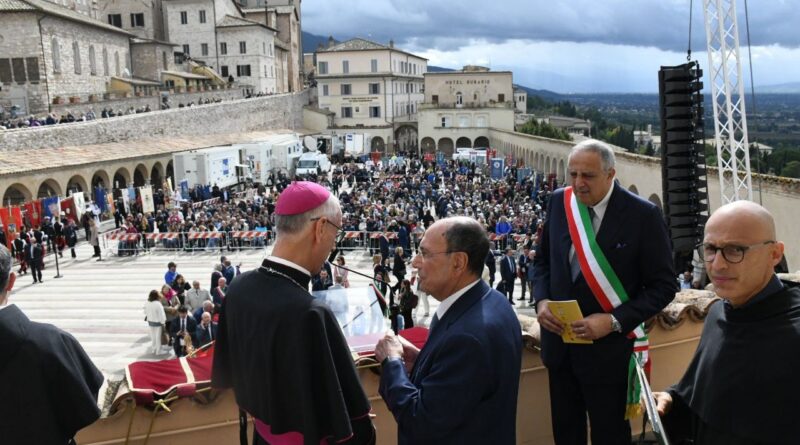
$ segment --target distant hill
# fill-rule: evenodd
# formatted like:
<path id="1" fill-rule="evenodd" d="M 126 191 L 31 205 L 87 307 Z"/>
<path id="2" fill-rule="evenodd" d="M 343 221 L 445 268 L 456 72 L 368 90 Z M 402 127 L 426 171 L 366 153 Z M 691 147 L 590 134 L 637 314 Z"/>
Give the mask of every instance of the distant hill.
<path id="1" fill-rule="evenodd" d="M 427 70 L 428 68 L 428 72 L 450 72 L 455 71 L 454 69 L 446 68 L 432 65 L 428 65 Z"/>
<path id="2" fill-rule="evenodd" d="M 569 99 L 565 96 L 560 94 L 549 90 L 545 90 L 535 89 L 520 85 L 515 84 L 514 86 L 521 89 L 525 90 L 529 96 L 536 96 L 540 97 L 549 101 L 560 101 Z"/>
<path id="3" fill-rule="evenodd" d="M 758 86 L 756 88 L 756 93 L 769 94 L 796 94 L 800 93 L 800 82 L 794 82 L 788 83 L 774 85 Z"/>
<path id="4" fill-rule="evenodd" d="M 311 53 L 315 52 L 320 44 L 327 46 L 329 37 L 325 36 L 321 36 L 302 31 L 302 37 L 303 53 Z M 338 39 L 336 42 L 339 43 Z"/>

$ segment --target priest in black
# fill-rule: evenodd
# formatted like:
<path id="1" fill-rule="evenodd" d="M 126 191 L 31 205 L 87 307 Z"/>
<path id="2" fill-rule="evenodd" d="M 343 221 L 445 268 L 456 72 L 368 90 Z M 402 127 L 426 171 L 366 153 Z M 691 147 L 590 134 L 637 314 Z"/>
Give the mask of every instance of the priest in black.
<path id="1" fill-rule="evenodd" d="M 239 408 L 253 416 L 255 425 L 254 444 L 370 444 L 375 442 L 375 433 L 370 417 L 370 406 L 361 386 L 349 348 L 333 313 L 325 304 L 313 298 L 307 290 L 311 276 L 318 273 L 334 245 L 341 226 L 342 214 L 337 198 L 321 186 L 308 182 L 295 182 L 282 192 L 275 209 L 278 236 L 271 256 L 264 260 L 261 268 L 241 274 L 229 287 L 220 318 L 211 382 L 215 388 L 233 388 Z"/>
<path id="2" fill-rule="evenodd" d="M 796 283 L 783 282 L 774 275 L 773 268 L 781 259 L 785 245 L 777 241 L 773 218 L 763 207 L 748 201 L 739 201 L 719 208 L 710 218 L 706 226 L 704 242 L 698 249 L 706 264 L 708 274 L 716 292 L 723 300 L 711 308 L 695 355 L 682 379 L 666 391 L 655 395 L 672 443 L 690 443 L 701 445 L 787 444 L 800 442 L 797 421 L 796 409 L 800 394 L 797 378 L 800 373 L 800 289 Z"/>
<path id="3" fill-rule="evenodd" d="M 11 271 L 13 258 L 5 246 L 0 245 L 0 358 L 0 434 L 0 443 L 11 445 L 46 444 L 70 444 L 77 432 L 97 420 L 100 414 L 97 404 L 97 396 L 104 379 L 75 338 L 69 334 L 51 325 L 33 322 L 16 306 L 7 302 L 16 277 Z"/>

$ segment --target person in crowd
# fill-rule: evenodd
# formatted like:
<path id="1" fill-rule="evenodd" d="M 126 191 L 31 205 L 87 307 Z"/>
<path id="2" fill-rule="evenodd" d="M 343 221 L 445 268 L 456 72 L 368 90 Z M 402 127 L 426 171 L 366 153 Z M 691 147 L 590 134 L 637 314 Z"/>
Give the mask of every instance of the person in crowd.
<path id="1" fill-rule="evenodd" d="M 393 259 L 392 272 L 396 279 L 397 279 L 397 283 L 395 287 L 395 290 L 399 289 L 400 285 L 405 278 L 406 270 L 406 265 L 404 259 L 403 252 L 404 252 L 402 247 L 396 247 L 395 250 Z"/>
<path id="2" fill-rule="evenodd" d="M 185 292 L 191 289 L 191 285 L 187 282 L 182 274 L 176 274 L 174 279 L 170 286 L 174 291 L 180 302 L 180 304 L 185 304 Z"/>
<path id="3" fill-rule="evenodd" d="M 323 267 L 320 271 L 316 279 L 312 279 L 312 291 L 324 291 L 329 289 L 333 284 L 332 280 L 327 271 Z"/>
<path id="4" fill-rule="evenodd" d="M 92 257 L 96 257 L 98 262 L 102 260 L 101 251 L 99 241 L 99 228 L 98 223 L 95 218 L 89 218 L 88 227 L 89 238 L 88 240 L 89 244 L 93 246 L 94 253 Z"/>
<path id="5" fill-rule="evenodd" d="M 529 266 L 529 256 L 530 250 L 529 246 L 524 246 L 522 254 L 519 255 L 518 261 L 518 265 L 517 274 L 520 279 L 521 295 L 518 300 L 522 301 L 526 301 L 526 290 L 528 286 L 527 274 Z M 530 294 L 532 294 L 532 289 L 530 289 Z"/>
<path id="6" fill-rule="evenodd" d="M 370 405 L 359 380 L 349 349 L 334 315 L 328 306 L 312 297 L 308 291 L 312 275 L 319 273 L 333 248 L 342 222 L 342 212 L 338 199 L 322 186 L 308 182 L 294 182 L 281 193 L 274 211 L 278 236 L 271 255 L 265 259 L 260 268 L 244 273 L 233 282 L 223 305 L 214 356 L 212 383 L 215 388 L 233 388 L 238 406 L 254 418 L 254 444 L 282 442 L 289 432 L 298 442 L 309 443 L 331 442 L 347 444 L 375 444 L 375 431 L 370 418 Z M 301 362 L 308 366 L 296 366 Z"/>
<path id="7" fill-rule="evenodd" d="M 506 295 L 510 304 L 514 306 L 513 296 L 514 286 L 517 276 L 517 268 L 513 250 L 511 247 L 505 249 L 505 256 L 500 260 L 500 264 L 503 293 Z"/>
<path id="8" fill-rule="evenodd" d="M 34 284 L 42 282 L 42 272 L 44 257 L 43 249 L 39 240 L 38 242 L 35 237 L 31 237 L 31 242 L 25 248 L 26 262 L 30 268 Z"/>
<path id="9" fill-rule="evenodd" d="M 202 314 L 206 312 L 210 313 L 212 316 L 212 320 L 215 313 L 214 310 L 214 305 L 212 301 L 204 301 L 201 306 L 194 310 L 192 314 L 198 324 L 202 321 Z"/>
<path id="10" fill-rule="evenodd" d="M 535 270 L 533 266 L 533 262 L 535 258 L 536 251 L 532 249 L 528 249 L 527 270 L 526 275 L 524 279 L 527 281 L 527 285 L 530 292 L 529 298 L 528 302 L 531 307 L 535 306 L 534 301 Z"/>
<path id="11" fill-rule="evenodd" d="M 196 329 L 197 347 L 201 347 L 217 339 L 218 324 L 212 321 L 212 316 L 210 312 L 203 312 L 201 316 L 201 320 Z"/>
<path id="12" fill-rule="evenodd" d="M 213 300 L 208 290 L 202 289 L 198 280 L 193 280 L 191 289 L 186 291 L 184 304 L 188 307 L 189 311 L 192 312 L 203 306 L 204 302 Z"/>
<path id="13" fill-rule="evenodd" d="M 177 310 L 178 316 L 171 322 L 170 332 L 176 357 L 182 357 L 187 355 L 187 347 L 190 340 L 192 346 L 197 344 L 196 332 L 197 324 L 194 318 L 188 316 L 188 310 L 186 306 L 180 305 Z"/>
<path id="14" fill-rule="evenodd" d="M 454 217 L 439 220 L 427 230 L 412 266 L 418 269 L 421 288 L 441 302 L 431 323 L 428 339 L 422 350 L 390 332 L 376 344 L 375 357 L 382 365 L 379 392 L 398 424 L 398 444 L 441 443 L 484 443 L 512 445 L 516 443 L 516 411 L 522 349 L 521 329 L 515 313 L 503 296 L 480 279 L 489 245 L 487 233 L 476 220 L 466 217 Z"/>
<path id="15" fill-rule="evenodd" d="M 215 306 L 215 311 L 219 311 L 226 296 L 227 290 L 227 281 L 225 277 L 220 277 L 218 280 L 218 285 L 214 288 L 211 291 L 212 300 Z"/>
<path id="16" fill-rule="evenodd" d="M 0 245 L 0 355 L 2 359 L 0 366 L 0 425 L 3 444 L 65 444 L 74 443 L 73 439 L 79 430 L 95 422 L 101 416 L 96 400 L 104 378 L 76 339 L 68 333 L 52 325 L 32 321 L 15 305 L 8 301 L 17 277 L 12 271 L 12 256 L 5 246 Z"/>
<path id="17" fill-rule="evenodd" d="M 404 327 L 407 329 L 411 328 L 415 325 L 412 313 L 418 304 L 418 298 L 411 288 L 411 284 L 409 280 L 404 279 L 401 283 L 398 293 L 399 305 L 400 313 L 403 317 L 404 321 Z"/>
<path id="18" fill-rule="evenodd" d="M 74 260 L 76 257 L 75 247 L 78 241 L 77 227 L 74 220 L 68 219 L 67 223 L 64 229 L 64 236 L 67 246 L 70 250 L 71 256 Z"/>
<path id="19" fill-rule="evenodd" d="M 591 426 L 591 442 L 595 444 L 630 443 L 631 431 L 627 416 L 638 407 L 639 400 L 634 400 L 636 379 L 632 359 L 640 360 L 646 351 L 646 340 L 642 324 L 658 313 L 674 298 L 677 287 L 673 266 L 671 244 L 663 216 L 659 208 L 615 183 L 615 158 L 613 149 L 605 143 L 590 139 L 573 146 L 568 158 L 568 171 L 572 186 L 557 191 L 550 197 L 546 220 L 533 265 L 536 279 L 534 294 L 539 322 L 542 328 L 542 360 L 548 369 L 553 433 L 557 444 L 587 444 L 587 417 Z M 593 344 L 573 344 L 564 342 L 561 335 L 565 327 L 548 308 L 549 301 L 576 300 L 584 318 L 571 323 L 572 332 L 581 340 L 592 340 Z M 600 281 L 622 283 L 619 287 L 589 286 Z M 634 337 L 640 340 L 634 356 Z"/>
<path id="20" fill-rule="evenodd" d="M 175 297 L 176 293 L 169 285 L 164 284 L 161 288 L 159 300 L 164 308 L 166 317 L 165 327 L 168 333 L 173 319 L 177 317 L 177 310 L 180 304 L 179 299 Z"/>
<path id="21" fill-rule="evenodd" d="M 27 262 L 27 255 L 25 249 L 26 244 L 25 240 L 21 234 L 24 233 L 24 226 L 23 228 L 23 232 L 13 240 L 12 247 L 13 253 L 19 263 L 19 268 L 16 274 L 27 274 L 28 265 Z"/>
<path id="22" fill-rule="evenodd" d="M 170 285 L 174 282 L 177 275 L 177 264 L 171 261 L 168 264 L 168 268 L 165 274 L 164 278 L 164 282 L 169 285 Z"/>
<path id="23" fill-rule="evenodd" d="M 800 369 L 800 356 L 791 352 L 800 346 L 800 288 L 796 283 L 780 281 L 773 269 L 780 262 L 785 245 L 777 240 L 774 219 L 766 209 L 751 201 L 737 201 L 720 207 L 712 214 L 706 223 L 703 243 L 698 249 L 716 293 L 723 301 L 712 305 L 705 321 L 698 348 L 682 379 L 665 392 L 655 393 L 659 414 L 664 416 L 664 423 L 672 443 L 721 444 L 793 443 L 797 441 L 796 420 L 793 413 L 800 391 L 795 381 Z"/>
<path id="24" fill-rule="evenodd" d="M 344 288 L 349 288 L 350 286 L 348 277 L 349 271 L 345 269 L 346 263 L 344 256 L 338 256 L 336 260 L 336 264 L 342 267 L 333 267 L 334 279 L 335 282 L 337 277 L 341 277 L 341 283 Z"/>
<path id="25" fill-rule="evenodd" d="M 144 307 L 145 320 L 148 324 L 148 332 L 151 340 L 150 351 L 155 355 L 161 354 L 161 346 L 162 331 L 166 322 L 166 314 L 163 306 L 160 300 L 160 293 L 156 290 L 152 290 L 148 296 L 148 300 Z"/>

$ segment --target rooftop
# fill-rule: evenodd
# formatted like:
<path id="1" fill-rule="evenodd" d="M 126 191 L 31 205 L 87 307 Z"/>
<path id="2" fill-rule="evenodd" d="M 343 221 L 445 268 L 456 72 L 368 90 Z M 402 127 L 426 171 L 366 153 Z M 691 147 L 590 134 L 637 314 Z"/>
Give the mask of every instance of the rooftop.
<path id="1" fill-rule="evenodd" d="M 252 20 L 247 19 L 233 16 L 229 15 L 225 15 L 217 24 L 218 28 L 232 27 L 251 26 L 259 26 L 274 31 L 278 31 L 273 28 L 267 26 L 266 24 Z"/>
<path id="2" fill-rule="evenodd" d="M 360 38 L 354 38 L 347 41 L 339 43 L 331 47 L 317 50 L 318 53 L 335 52 L 362 51 L 369 51 L 386 50 L 399 52 L 405 54 L 424 60 L 429 60 L 422 57 L 399 49 L 392 46 L 383 45 L 375 42 Z"/>
<path id="3" fill-rule="evenodd" d="M 37 11 L 49 15 L 54 16 L 117 33 L 123 34 L 130 37 L 135 36 L 122 29 L 100 21 L 78 12 L 44 0 L 0 0 L 0 12 L 14 12 Z"/>

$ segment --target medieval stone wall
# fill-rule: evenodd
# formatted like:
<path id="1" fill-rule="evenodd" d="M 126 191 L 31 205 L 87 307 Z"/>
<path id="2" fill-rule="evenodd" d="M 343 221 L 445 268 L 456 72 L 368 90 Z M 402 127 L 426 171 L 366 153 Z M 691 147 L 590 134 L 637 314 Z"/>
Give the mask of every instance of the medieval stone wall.
<path id="1" fill-rule="evenodd" d="M 0 151 L 23 150 L 27 152 L 40 148 L 90 145 L 115 142 L 145 140 L 153 137 L 225 134 L 275 129 L 294 129 L 303 127 L 303 108 L 308 102 L 308 92 L 225 101 L 220 103 L 188 108 L 179 108 L 71 124 L 27 129 L 0 131 Z M 121 108 L 133 102 L 119 103 Z M 94 111 L 99 116 L 99 108 Z"/>

